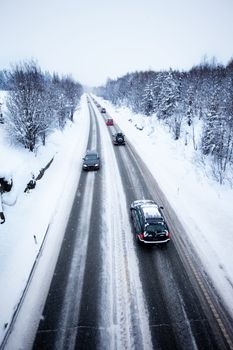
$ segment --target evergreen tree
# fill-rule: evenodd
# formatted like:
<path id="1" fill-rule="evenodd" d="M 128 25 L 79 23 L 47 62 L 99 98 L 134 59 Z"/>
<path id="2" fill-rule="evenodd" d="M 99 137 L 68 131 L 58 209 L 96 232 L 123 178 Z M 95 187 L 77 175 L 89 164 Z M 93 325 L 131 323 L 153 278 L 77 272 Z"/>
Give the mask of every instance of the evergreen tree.
<path id="1" fill-rule="evenodd" d="M 159 115 L 158 113 L 159 119 L 167 120 L 174 112 L 177 106 L 177 105 L 179 98 L 179 87 L 173 76 L 173 73 L 171 69 L 169 72 L 164 73 L 162 86 L 161 89 L 159 96 Z"/>
<path id="2" fill-rule="evenodd" d="M 137 113 L 143 113 L 147 115 L 155 114 L 158 119 L 165 121 L 174 137 L 177 141 L 184 130 L 186 145 L 190 134 L 192 138 L 194 150 L 198 149 L 195 137 L 195 117 L 199 117 L 202 122 L 202 134 L 200 146 L 200 151 L 206 156 L 211 159 L 215 173 L 219 181 L 223 181 L 228 164 L 233 164 L 233 147 L 232 143 L 233 121 L 233 60 L 225 67 L 213 60 L 209 62 L 206 60 L 199 65 L 193 68 L 188 72 L 179 72 L 171 70 L 167 72 L 151 72 L 153 71 L 131 73 L 118 79 L 109 81 L 105 87 L 102 87 L 101 93 L 109 98 L 114 103 L 120 104 L 123 103 Z"/>
<path id="3" fill-rule="evenodd" d="M 211 154 L 216 147 L 217 137 L 218 131 L 222 126 L 222 120 L 220 104 L 221 98 L 221 81 L 217 71 L 215 70 L 211 70 L 211 74 L 208 80 L 208 97 L 206 103 L 206 114 L 204 126 L 204 130 L 202 140 L 202 149 L 204 155 Z"/>
<path id="4" fill-rule="evenodd" d="M 153 84 L 150 82 L 148 82 L 145 87 L 144 94 L 143 92 L 141 106 L 142 110 L 145 115 L 149 116 L 154 113 L 154 101 Z"/>

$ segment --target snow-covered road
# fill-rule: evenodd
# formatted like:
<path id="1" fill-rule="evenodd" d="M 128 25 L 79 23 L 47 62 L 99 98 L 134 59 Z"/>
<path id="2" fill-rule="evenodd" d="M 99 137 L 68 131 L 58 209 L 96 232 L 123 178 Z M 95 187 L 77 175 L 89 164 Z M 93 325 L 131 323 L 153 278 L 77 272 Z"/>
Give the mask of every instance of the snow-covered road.
<path id="1" fill-rule="evenodd" d="M 104 195 L 102 243 L 104 257 L 103 258 L 103 274 L 105 283 L 102 287 L 101 304 L 101 316 L 104 328 L 109 332 L 103 332 L 101 343 L 104 349 L 132 349 L 136 348 L 145 349 L 152 349 L 152 344 L 149 323 L 149 319 L 148 312 L 143 292 L 139 274 L 139 262 L 134 247 L 134 242 L 130 226 L 128 205 L 126 201 L 125 190 L 123 185 L 124 179 L 122 179 L 119 170 L 119 165 L 111 142 L 111 138 L 103 119 L 97 110 L 96 111 L 101 131 L 101 140 L 102 156 L 105 161 L 103 170 L 104 174 L 104 183 L 103 187 Z"/>
<path id="2" fill-rule="evenodd" d="M 123 147 L 113 147 L 109 131 L 113 131 L 115 127 L 107 127 L 97 107 L 91 102 L 89 115 L 87 104 L 83 102 L 85 113 L 83 136 L 77 140 L 77 152 L 72 151 L 72 169 L 68 193 L 56 211 L 59 216 L 65 209 L 65 219 L 55 217 L 48 232 L 50 238 L 47 262 L 48 277 L 43 276 L 46 266 L 43 262 L 48 251 L 44 249 L 37 268 L 41 272 L 33 277 L 23 306 L 16 323 L 6 349 L 31 349 L 34 333 L 41 317 L 41 322 L 34 345 L 34 349 L 48 348 L 69 349 L 95 348 L 104 349 L 195 349 L 203 348 L 226 349 L 231 347 L 227 343 L 228 328 L 220 327 L 210 303 L 206 302 L 206 294 L 211 302 L 212 296 L 207 288 L 202 289 L 197 281 L 197 275 L 202 284 L 202 275 L 198 268 L 199 261 L 189 241 L 184 238 L 185 231 L 153 177 L 130 143 Z M 132 201 L 141 198 L 152 198 L 165 206 L 165 215 L 172 232 L 172 241 L 166 250 L 154 248 L 145 249 L 137 245 L 131 225 L 129 213 L 129 206 Z M 92 149 L 96 148 L 101 155 L 102 167 L 98 172 L 81 173 L 81 160 L 85 147 Z M 66 231 L 47 301 L 43 312 L 43 305 L 58 254 L 65 225 Z M 50 237 L 55 234 L 57 222 L 61 226 L 52 242 Z M 51 241 L 54 247 L 55 252 L 52 261 Z M 30 308 L 30 317 L 23 318 Z M 40 297 L 37 289 L 44 287 Z M 89 122 L 91 131 L 88 138 Z M 221 314 L 216 315 L 221 318 Z"/>
<path id="3" fill-rule="evenodd" d="M 92 124 L 97 123 L 90 135 L 97 136 L 96 146 L 89 137 L 88 148 L 96 147 L 102 159 L 102 169 L 95 173 L 82 174 L 78 191 L 78 202 L 74 205 L 72 217 L 77 217 L 77 228 L 74 227 L 75 219 L 71 219 L 72 225 L 68 225 L 65 238 L 63 253 L 55 271 L 56 282 L 50 291 L 34 347 L 38 350 L 46 344 L 61 349 L 65 346 L 70 349 L 78 348 L 123 349 L 150 349 L 159 347 L 163 349 L 196 349 L 211 346 L 217 349 L 225 348 L 225 341 L 208 305 L 204 309 L 193 278 L 193 273 L 179 256 L 180 252 L 172 242 L 167 250 L 156 248 L 143 249 L 137 246 L 130 223 L 129 206 L 131 201 L 141 198 L 150 198 L 165 201 L 156 184 L 148 170 L 130 145 L 123 147 L 113 147 L 109 131 L 114 131 L 112 127 L 107 128 L 99 111 L 94 105 L 95 114 L 91 106 Z M 171 233 L 175 235 L 177 217 L 167 208 Z M 70 269 L 65 274 L 69 276 L 66 283 L 62 282 L 66 254 L 71 258 Z M 87 264 L 81 266 L 72 262 L 81 260 Z M 63 310 L 68 310 L 64 324 Z M 88 221 L 83 227 L 82 220 L 83 216 Z M 71 241 L 68 237 L 74 235 L 78 236 Z M 65 286 L 64 292 L 59 288 L 60 284 Z M 55 306 L 54 300 L 60 300 L 59 305 Z M 69 289 L 69 285 L 74 287 Z"/>

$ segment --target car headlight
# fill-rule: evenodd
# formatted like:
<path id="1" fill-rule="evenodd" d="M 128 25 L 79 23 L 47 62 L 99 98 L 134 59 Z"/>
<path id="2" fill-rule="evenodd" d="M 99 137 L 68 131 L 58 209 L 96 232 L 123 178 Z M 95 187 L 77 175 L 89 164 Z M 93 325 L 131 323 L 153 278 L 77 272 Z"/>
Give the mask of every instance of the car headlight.
<path id="1" fill-rule="evenodd" d="M 95 167 L 99 166 L 98 162 L 97 164 L 96 162 Z"/>
<path id="2" fill-rule="evenodd" d="M 87 167 L 87 165 L 85 164 L 83 164 L 83 167 Z"/>

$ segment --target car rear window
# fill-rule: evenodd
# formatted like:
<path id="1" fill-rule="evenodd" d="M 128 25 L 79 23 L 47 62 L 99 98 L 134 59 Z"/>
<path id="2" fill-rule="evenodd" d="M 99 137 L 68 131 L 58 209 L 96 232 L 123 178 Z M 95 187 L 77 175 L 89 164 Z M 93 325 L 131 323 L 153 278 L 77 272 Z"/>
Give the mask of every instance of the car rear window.
<path id="1" fill-rule="evenodd" d="M 92 155 L 87 155 L 85 158 L 86 160 L 97 159 L 97 155 L 95 154 L 90 154 Z"/>
<path id="2" fill-rule="evenodd" d="M 163 224 L 165 223 L 160 222 L 162 223 L 150 224 L 146 227 L 146 232 L 151 232 L 155 233 L 154 232 L 158 233 L 163 232 L 167 229 L 165 225 Z"/>

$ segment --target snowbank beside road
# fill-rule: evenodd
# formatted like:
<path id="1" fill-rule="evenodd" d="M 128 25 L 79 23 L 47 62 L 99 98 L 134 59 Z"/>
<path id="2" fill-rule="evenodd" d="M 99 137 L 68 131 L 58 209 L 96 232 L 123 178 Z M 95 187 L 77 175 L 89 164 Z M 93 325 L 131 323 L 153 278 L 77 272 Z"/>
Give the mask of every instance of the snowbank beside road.
<path id="1" fill-rule="evenodd" d="M 0 162 L 4 161 L 5 168 L 1 171 L 11 172 L 14 183 L 14 196 L 17 200 L 15 204 L 11 206 L 4 205 L 6 221 L 0 228 L 0 261 L 1 265 L 0 280 L 0 344 L 5 335 L 28 280 L 32 267 L 39 251 L 47 229 L 59 209 L 60 223 L 68 219 L 66 209 L 72 201 L 79 178 L 83 154 L 85 153 L 89 128 L 89 116 L 85 96 L 83 97 L 80 111 L 76 113 L 74 124 L 68 124 L 63 132 L 55 132 L 48 141 L 47 146 L 38 150 L 36 158 L 32 153 L 19 149 L 9 148 L 9 144 L 1 144 Z M 56 154 L 53 162 L 41 179 L 37 181 L 36 188 L 29 193 L 23 193 L 32 172 L 37 174 L 39 170 L 44 167 L 53 154 Z M 56 231 L 52 230 L 54 235 L 53 245 L 56 252 Z M 4 194 L 4 202 L 8 200 L 12 193 Z M 65 196 L 67 203 L 61 204 Z M 64 191 L 69 191 L 69 198 L 67 195 Z"/>

